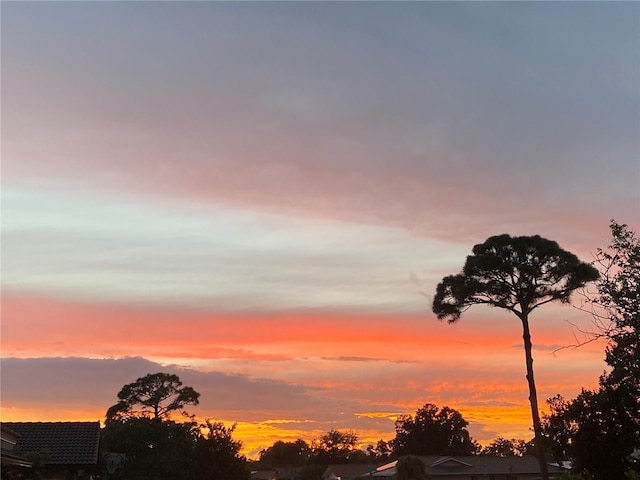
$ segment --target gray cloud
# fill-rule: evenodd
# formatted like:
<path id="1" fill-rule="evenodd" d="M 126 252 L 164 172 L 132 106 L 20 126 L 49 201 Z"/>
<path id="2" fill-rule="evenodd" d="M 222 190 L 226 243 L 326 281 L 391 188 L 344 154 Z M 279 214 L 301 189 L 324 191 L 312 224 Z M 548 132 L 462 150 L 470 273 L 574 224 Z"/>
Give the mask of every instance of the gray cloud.
<path id="1" fill-rule="evenodd" d="M 335 215 L 347 220 L 398 225 L 429 235 L 469 241 L 503 228 L 527 228 L 548 235 L 564 234 L 577 243 L 614 214 L 637 219 L 638 98 L 637 11 L 636 4 L 562 3 L 511 4 L 434 2 L 375 4 L 181 4 L 88 3 L 23 5 L 19 2 L 6 7 L 4 37 L 12 40 L 3 54 L 3 109 L 7 141 L 3 145 L 3 172 L 11 178 L 47 175 L 120 189 L 235 203 L 311 216 Z M 583 222 L 582 232 L 571 224 Z"/>
<path id="2" fill-rule="evenodd" d="M 337 424 L 380 426 L 380 421 L 375 419 L 358 419 L 356 413 L 364 408 L 356 401 L 332 399 L 323 394 L 323 389 L 306 387 L 275 380 L 258 379 L 218 372 L 202 372 L 192 369 L 174 366 L 166 366 L 138 357 L 115 359 L 61 358 L 33 358 L 27 359 L 1 358 L 2 377 L 1 381 L 3 405 L 24 408 L 41 405 L 43 397 L 51 407 L 71 414 L 79 409 L 94 408 L 105 410 L 117 402 L 117 394 L 123 385 L 149 373 L 164 372 L 177 374 L 185 385 L 191 386 L 201 393 L 200 406 L 188 408 L 195 415 L 241 422 L 260 422 L 272 419 L 289 419 L 294 427 L 300 429 L 299 421 L 305 421 L 301 427 L 311 430 Z"/>

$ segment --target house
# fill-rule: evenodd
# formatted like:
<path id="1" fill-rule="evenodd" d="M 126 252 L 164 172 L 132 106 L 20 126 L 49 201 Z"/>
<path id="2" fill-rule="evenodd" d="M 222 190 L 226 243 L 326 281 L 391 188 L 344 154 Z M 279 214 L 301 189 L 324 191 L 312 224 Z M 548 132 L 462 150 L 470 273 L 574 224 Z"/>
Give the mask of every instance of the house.
<path id="1" fill-rule="evenodd" d="M 322 480 L 349 480 L 364 476 L 375 470 L 375 464 L 333 464 L 328 466 L 322 476 Z"/>
<path id="2" fill-rule="evenodd" d="M 273 470 L 264 470 L 252 471 L 251 474 L 252 480 L 295 480 L 300 469 L 296 467 L 283 467 Z"/>
<path id="3" fill-rule="evenodd" d="M 21 454 L 33 453 L 43 456 L 45 472 L 45 478 L 53 480 L 88 480 L 99 473 L 98 453 L 100 434 L 100 422 L 5 422 L 3 426 L 16 433 L 18 437 L 15 445 Z"/>
<path id="4" fill-rule="evenodd" d="M 6 426 L 6 424 L 0 424 L 0 462 L 3 471 L 6 466 L 30 467 L 33 466 L 31 462 L 18 455 L 14 451 L 15 446 L 20 436 L 15 432 Z"/>
<path id="5" fill-rule="evenodd" d="M 434 480 L 540 480 L 540 468 L 537 458 L 530 456 L 518 457 L 474 456 L 419 456 L 425 466 L 425 472 Z M 379 467 L 370 477 L 375 477 L 371 480 L 397 480 L 396 461 Z M 551 476 L 561 474 L 564 469 L 549 465 L 549 472 Z"/>

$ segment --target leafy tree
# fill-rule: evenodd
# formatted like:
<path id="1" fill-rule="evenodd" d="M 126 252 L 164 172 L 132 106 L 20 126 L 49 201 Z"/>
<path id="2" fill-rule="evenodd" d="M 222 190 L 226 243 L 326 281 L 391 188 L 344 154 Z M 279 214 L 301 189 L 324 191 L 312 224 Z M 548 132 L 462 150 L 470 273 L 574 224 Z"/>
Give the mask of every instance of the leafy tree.
<path id="1" fill-rule="evenodd" d="M 403 415 L 395 422 L 396 437 L 393 441 L 394 455 L 469 455 L 475 453 L 477 447 L 471 438 L 467 429 L 468 423 L 459 412 L 446 406 L 440 409 L 435 405 L 429 403 L 417 410 L 415 416 Z"/>
<path id="2" fill-rule="evenodd" d="M 626 225 L 611 221 L 612 241 L 607 249 L 597 249 L 596 262 L 603 274 L 597 284 L 598 293 L 591 301 L 594 318 L 601 331 L 595 337 L 608 339 L 605 359 L 611 370 L 600 377 L 598 391 L 583 390 L 577 398 L 567 401 L 558 396 L 549 400 L 551 412 L 544 420 L 544 430 L 552 450 L 571 459 L 576 471 L 596 480 L 631 478 L 640 473 L 640 468 L 630 456 L 635 448 L 640 448 L 640 354 L 638 350 L 640 338 L 640 241 Z"/>
<path id="3" fill-rule="evenodd" d="M 300 470 L 297 475 L 297 480 L 320 480 L 323 474 L 326 470 L 326 464 L 313 463 L 309 463 Z"/>
<path id="4" fill-rule="evenodd" d="M 513 439 L 507 439 L 500 437 L 495 439 L 488 445 L 482 449 L 481 454 L 485 455 L 503 457 L 522 456 L 527 453 L 528 447 L 527 443 L 523 440 Z"/>
<path id="5" fill-rule="evenodd" d="M 126 457 L 124 468 L 106 477 L 115 480 L 248 480 L 250 476 L 245 457 L 240 454 L 241 442 L 233 440 L 232 436 L 235 426 L 225 427 L 223 423 L 206 420 L 205 424 L 199 425 L 192 419 L 181 424 L 169 418 L 173 412 L 179 411 L 186 415 L 183 408 L 189 404 L 198 405 L 199 394 L 190 387 L 184 387 L 176 375 L 158 373 L 139 378 L 136 382 L 124 386 L 118 395 L 120 401 L 108 410 L 106 426 L 102 431 L 101 450 L 124 453 Z"/>
<path id="6" fill-rule="evenodd" d="M 413 455 L 408 455 L 399 458 L 396 465 L 397 475 L 397 480 L 428 480 L 430 477 L 426 474 L 424 462 L 417 456 Z"/>
<path id="7" fill-rule="evenodd" d="M 324 464 L 326 465 L 331 464 L 348 463 L 353 455 L 358 453 L 357 447 L 358 437 L 353 431 L 341 431 L 332 429 L 319 439 L 312 442 L 312 449 L 313 455 L 311 460 L 315 463 Z"/>
<path id="8" fill-rule="evenodd" d="M 568 417 L 567 413 L 570 402 L 565 399 L 562 395 L 559 394 L 546 400 L 549 408 L 550 413 L 543 415 L 541 422 L 544 437 L 543 442 L 549 457 L 556 462 L 560 462 L 570 459 L 569 453 L 571 433 L 574 429 L 574 426 Z"/>
<path id="9" fill-rule="evenodd" d="M 199 433 L 194 422 L 179 423 L 169 420 L 162 421 L 158 419 L 144 417 L 132 418 L 109 422 L 102 431 L 101 445 L 102 451 L 120 452 L 126 455 L 125 466 L 123 470 L 118 470 L 108 478 L 116 480 L 124 480 L 128 479 L 141 480 L 190 480 L 190 473 L 193 469 L 191 460 L 194 444 Z"/>
<path id="10" fill-rule="evenodd" d="M 574 467 L 578 473 L 587 473 L 596 480 L 623 478 L 626 471 L 630 470 L 633 464 L 630 458 L 634 445 L 638 445 L 638 429 L 640 425 L 637 418 L 640 406 L 637 396 L 633 399 L 623 388 L 611 389 L 606 387 L 596 391 L 584 390 L 568 407 L 567 416 L 572 426 L 570 452 Z M 635 409 L 635 415 L 631 414 L 630 409 Z"/>
<path id="11" fill-rule="evenodd" d="M 232 435 L 235 426 L 226 427 L 220 422 L 212 422 L 208 419 L 205 424 L 199 426 L 193 422 L 178 423 L 174 421 L 143 417 L 133 417 L 122 420 L 109 422 L 102 432 L 102 450 L 125 453 L 126 457 L 124 469 L 118 470 L 107 478 L 115 480 L 248 480 L 250 476 L 245 457 L 240 454 L 241 442 L 233 440 Z"/>
<path id="12" fill-rule="evenodd" d="M 135 382 L 125 385 L 118 394 L 119 402 L 108 409 L 106 416 L 107 422 L 114 420 L 142 416 L 146 417 L 151 416 L 156 419 L 166 419 L 174 412 L 180 412 L 186 415 L 184 408 L 187 405 L 198 405 L 200 394 L 191 387 L 182 387 L 182 383 L 177 375 L 162 373 L 157 373 L 138 378 Z"/>
<path id="13" fill-rule="evenodd" d="M 251 475 L 247 465 L 246 458 L 240 454 L 242 442 L 233 440 L 232 434 L 236 426 L 227 427 L 221 422 L 213 422 L 209 420 L 202 426 L 206 431 L 206 435 L 198 435 L 193 454 L 195 480 L 249 480 Z"/>
<path id="14" fill-rule="evenodd" d="M 0 473 L 0 478 L 7 480 L 40 480 L 45 478 L 46 474 L 46 464 L 51 458 L 49 451 L 45 450 L 33 452 L 23 452 L 17 447 L 13 449 L 13 454 L 23 458 L 31 463 L 31 467 L 26 467 L 14 465 L 2 465 Z"/>
<path id="15" fill-rule="evenodd" d="M 524 236 L 514 237 L 504 234 L 488 238 L 484 243 L 473 246 L 472 255 L 467 257 L 462 273 L 445 277 L 437 286 L 432 308 L 440 320 L 446 319 L 451 323 L 458 321 L 464 311 L 474 304 L 482 304 L 500 308 L 511 312 L 519 318 L 522 324 L 529 395 L 536 444 L 541 446 L 542 433 L 533 368 L 532 344 L 528 317 L 538 307 L 554 301 L 568 303 L 572 292 L 590 282 L 598 279 L 600 273 L 592 266 L 582 262 L 573 254 L 562 249 L 556 242 L 537 236 Z M 539 448 L 538 456 L 543 480 L 548 480 L 548 471 L 543 450 Z"/>
<path id="16" fill-rule="evenodd" d="M 294 442 L 289 442 L 277 441 L 270 447 L 260 452 L 260 464 L 264 467 L 272 468 L 285 467 L 302 467 L 310 456 L 311 452 L 311 448 L 303 439 L 299 439 Z"/>
<path id="17" fill-rule="evenodd" d="M 604 313 L 594 313 L 597 319 L 602 320 L 602 333 L 609 341 L 605 359 L 611 370 L 604 380 L 608 384 L 614 387 L 623 383 L 639 384 L 640 378 L 640 241 L 627 225 L 612 221 L 610 226 L 613 238 L 607 250 L 597 249 L 596 262 L 602 270 L 602 276 L 597 285 L 599 294 L 592 300 L 592 304 L 601 308 Z"/>
<path id="18" fill-rule="evenodd" d="M 596 391 L 584 390 L 576 398 L 568 402 L 558 395 L 549 400 L 551 412 L 543 418 L 543 429 L 555 459 L 560 460 L 571 459 L 574 471 L 583 474 L 595 480 L 623 479 L 626 472 L 633 468 L 634 463 L 630 457 L 638 436 L 638 420 L 629 417 L 629 402 L 635 403 L 636 413 L 639 403 L 625 392 L 600 388 Z"/>
<path id="19" fill-rule="evenodd" d="M 381 439 L 374 445 L 368 445 L 366 450 L 369 458 L 377 461 L 381 461 L 388 460 L 392 453 L 392 444 Z"/>

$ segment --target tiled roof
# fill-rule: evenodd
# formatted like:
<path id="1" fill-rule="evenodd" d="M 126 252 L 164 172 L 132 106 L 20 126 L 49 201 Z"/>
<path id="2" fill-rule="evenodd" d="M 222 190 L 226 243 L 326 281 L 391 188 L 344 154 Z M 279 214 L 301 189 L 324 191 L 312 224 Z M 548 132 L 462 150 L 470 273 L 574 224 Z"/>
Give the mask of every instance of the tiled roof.
<path id="1" fill-rule="evenodd" d="M 2 431 L 2 435 L 0 436 L 4 439 L 7 436 L 13 438 L 15 441 L 19 435 L 8 427 L 7 428 L 6 423 L 0 423 L 0 430 Z"/>
<path id="2" fill-rule="evenodd" d="M 4 422 L 3 424 L 20 435 L 16 447 L 21 453 L 47 451 L 50 457 L 45 464 L 54 465 L 95 465 L 98 461 L 98 452 L 100 433 L 100 422 Z"/>

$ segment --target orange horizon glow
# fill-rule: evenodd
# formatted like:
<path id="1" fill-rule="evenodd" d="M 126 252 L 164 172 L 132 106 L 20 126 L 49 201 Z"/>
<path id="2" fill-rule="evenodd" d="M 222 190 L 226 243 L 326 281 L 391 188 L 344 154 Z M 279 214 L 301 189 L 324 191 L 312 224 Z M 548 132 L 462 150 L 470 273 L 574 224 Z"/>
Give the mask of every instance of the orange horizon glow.
<path id="1" fill-rule="evenodd" d="M 3 358 L 29 358 L 40 357 L 114 359 L 141 355 L 161 365 L 181 365 L 193 372 L 228 371 L 254 379 L 271 378 L 287 385 L 299 385 L 339 405 L 345 397 L 358 404 L 353 416 L 324 426 L 297 410 L 284 417 L 262 412 L 259 400 L 248 418 L 240 408 L 207 406 L 203 393 L 202 405 L 195 410 L 197 419 L 210 418 L 228 425 L 237 424 L 233 437 L 243 442 L 243 452 L 251 458 L 276 441 L 313 440 L 332 428 L 355 430 L 363 445 L 394 438 L 394 420 L 400 414 L 412 414 L 427 402 L 460 410 L 474 439 L 484 445 L 497 437 L 531 439 L 532 433 L 519 324 L 507 314 L 491 316 L 491 331 L 482 316 L 452 326 L 421 315 L 400 315 L 328 313 L 233 314 L 121 305 L 84 303 L 8 292 L 3 294 Z M 540 407 L 544 411 L 544 399 L 559 393 L 569 396 L 596 385 L 603 353 L 597 344 L 584 349 L 555 351 L 560 338 L 568 339 L 572 335 L 564 321 L 533 329 L 534 342 L 543 350 L 534 350 Z M 102 421 L 107 407 L 116 401 L 116 386 L 103 398 L 101 408 L 88 404 L 42 406 L 39 398 L 26 400 L 20 405 L 2 403 L 1 412 L 4 421 Z M 202 384 L 195 389 L 215 396 L 215 387 Z M 358 422 L 368 419 L 377 423 L 358 428 Z"/>
<path id="2" fill-rule="evenodd" d="M 503 407 L 476 407 L 447 405 L 458 410 L 470 424 L 469 428 L 475 441 L 484 446 L 498 437 L 485 432 L 497 431 L 501 437 L 529 440 L 533 437 L 530 414 L 530 407 L 526 405 Z M 310 444 L 329 430 L 320 429 L 308 430 L 292 428 L 281 428 L 278 424 L 305 423 L 288 420 L 269 420 L 262 422 L 240 422 L 230 419 L 198 415 L 194 419 L 201 424 L 207 418 L 222 422 L 227 426 L 236 425 L 233 438 L 242 442 L 242 453 L 251 459 L 258 459 L 260 450 L 270 446 L 277 441 L 292 442 L 300 438 Z M 33 421 L 51 422 L 66 421 L 100 421 L 104 426 L 104 412 L 99 410 L 69 411 L 56 411 L 45 407 L 39 408 L 22 409 L 1 406 L 0 414 L 4 422 Z M 354 430 L 358 436 L 358 442 L 362 449 L 371 444 L 375 445 L 380 440 L 391 441 L 395 436 L 393 424 L 399 413 L 390 413 L 382 414 L 377 412 L 372 415 L 389 419 L 389 428 L 383 431 L 377 430 Z M 400 414 L 412 414 L 423 405 L 418 405 Z M 353 430 L 348 424 L 337 426 L 338 430 Z M 476 427 L 481 424 L 483 425 L 482 430 Z M 362 413 L 364 416 L 372 414 Z"/>
<path id="3" fill-rule="evenodd" d="M 221 422 L 228 426 L 236 425 L 233 437 L 243 443 L 242 453 L 255 460 L 261 449 L 267 448 L 277 441 L 289 442 L 301 439 L 310 444 L 328 431 L 321 429 L 308 430 L 300 429 L 287 429 L 279 427 L 279 423 L 305 423 L 288 420 L 268 420 L 264 422 L 239 422 L 231 419 L 196 416 L 195 420 L 201 424 L 207 417 Z M 499 429 L 502 437 L 529 440 L 532 436 L 530 422 L 530 411 L 528 406 L 508 407 L 484 407 L 478 408 L 449 406 L 456 408 L 471 425 L 472 438 L 484 446 L 497 437 L 480 434 L 474 436 L 474 424 L 481 422 L 485 429 Z M 4 422 L 50 422 L 73 421 L 99 421 L 104 426 L 104 412 L 96 410 L 76 411 L 65 411 L 61 412 L 44 407 L 40 408 L 21 409 L 1 406 L 0 414 Z M 373 430 L 355 430 L 346 425 L 341 425 L 337 430 L 354 430 L 358 437 L 358 442 L 363 448 L 380 440 L 390 441 L 395 437 L 393 422 L 399 414 L 387 413 L 389 414 L 377 414 L 389 420 L 389 427 L 387 431 Z M 404 414 L 413 414 L 421 405 L 410 411 L 400 412 Z"/>

